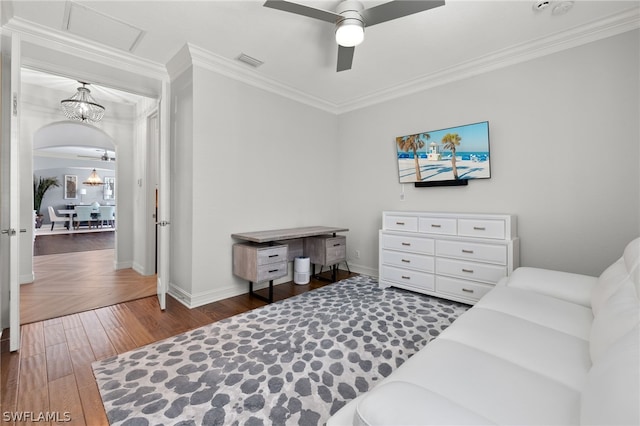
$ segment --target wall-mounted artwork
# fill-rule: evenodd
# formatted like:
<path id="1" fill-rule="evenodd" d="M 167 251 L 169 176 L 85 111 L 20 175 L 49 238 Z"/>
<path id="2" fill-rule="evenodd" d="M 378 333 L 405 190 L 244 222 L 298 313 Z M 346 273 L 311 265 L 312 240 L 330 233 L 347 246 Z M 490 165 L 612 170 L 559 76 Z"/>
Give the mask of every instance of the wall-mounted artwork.
<path id="1" fill-rule="evenodd" d="M 78 199 L 78 194 L 77 185 L 78 179 L 77 175 L 65 175 L 64 180 L 64 199 Z"/>
<path id="2" fill-rule="evenodd" d="M 115 177 L 105 177 L 104 180 L 104 194 L 103 196 L 104 200 L 115 200 Z"/>
<path id="3" fill-rule="evenodd" d="M 489 122 L 484 122 L 402 136 L 396 138 L 396 148 L 400 183 L 410 183 L 423 184 L 434 182 L 448 181 L 453 183 L 473 179 L 486 179 L 491 177 L 490 168 L 489 141 Z"/>

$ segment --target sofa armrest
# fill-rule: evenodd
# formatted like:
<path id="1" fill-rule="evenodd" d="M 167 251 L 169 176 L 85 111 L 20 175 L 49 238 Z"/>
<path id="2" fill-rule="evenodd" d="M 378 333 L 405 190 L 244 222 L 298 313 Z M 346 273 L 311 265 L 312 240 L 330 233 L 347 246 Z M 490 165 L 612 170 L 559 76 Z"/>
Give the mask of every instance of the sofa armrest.
<path id="1" fill-rule="evenodd" d="M 513 272 L 510 276 L 500 281 L 497 285 L 526 289 L 590 308 L 591 306 L 591 293 L 599 278 L 590 276 L 571 273 L 538 268 L 526 267 L 520 267 Z"/>

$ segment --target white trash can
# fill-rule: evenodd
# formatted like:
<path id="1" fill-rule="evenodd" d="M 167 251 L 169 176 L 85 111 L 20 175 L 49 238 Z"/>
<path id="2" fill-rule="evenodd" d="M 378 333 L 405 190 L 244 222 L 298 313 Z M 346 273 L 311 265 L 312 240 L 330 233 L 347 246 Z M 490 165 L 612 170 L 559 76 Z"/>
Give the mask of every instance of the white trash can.
<path id="1" fill-rule="evenodd" d="M 302 285 L 309 283 L 310 279 L 310 257 L 296 257 L 294 260 L 294 283 Z"/>

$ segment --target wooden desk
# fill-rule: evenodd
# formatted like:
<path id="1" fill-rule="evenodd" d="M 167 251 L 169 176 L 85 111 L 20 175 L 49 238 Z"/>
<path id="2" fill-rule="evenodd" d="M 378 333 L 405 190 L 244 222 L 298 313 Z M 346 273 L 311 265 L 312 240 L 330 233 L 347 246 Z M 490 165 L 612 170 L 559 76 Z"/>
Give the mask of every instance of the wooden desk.
<path id="1" fill-rule="evenodd" d="M 346 239 L 335 235 L 339 232 L 346 232 L 349 228 L 318 226 L 292 228 L 231 234 L 232 238 L 246 242 L 233 245 L 233 274 L 249 281 L 251 295 L 271 303 L 273 299 L 273 280 L 288 275 L 287 261 L 293 260 L 295 256 L 304 255 L 307 251 L 312 255 L 311 262 L 314 266 L 315 275 L 315 263 L 325 264 L 331 262 L 332 272 L 332 281 L 336 280 L 338 262 L 346 260 Z M 253 292 L 253 283 L 269 280 L 269 297 L 266 298 Z M 334 245 L 339 246 L 328 257 L 325 252 L 319 253 L 325 245 L 328 235 L 337 241 Z M 319 246 L 313 237 L 321 237 L 322 242 Z"/>

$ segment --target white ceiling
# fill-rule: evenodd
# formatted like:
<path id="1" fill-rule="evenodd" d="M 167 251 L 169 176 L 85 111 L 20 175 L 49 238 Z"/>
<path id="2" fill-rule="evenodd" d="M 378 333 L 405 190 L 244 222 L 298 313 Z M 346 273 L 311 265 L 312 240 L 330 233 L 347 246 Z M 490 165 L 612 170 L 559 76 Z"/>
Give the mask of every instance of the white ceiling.
<path id="1" fill-rule="evenodd" d="M 449 76 L 462 71 L 468 73 L 500 63 L 522 60 L 639 27 L 639 1 L 599 1 L 577 0 L 567 14 L 553 15 L 553 9 L 561 1 L 554 1 L 543 11 L 534 11 L 534 1 L 472 1 L 448 0 L 444 6 L 367 28 L 364 42 L 356 48 L 352 71 L 335 72 L 337 49 L 334 39 L 334 28 L 328 23 L 264 7 L 262 1 L 247 0 L 227 1 L 58 1 L 2 1 L 12 5 L 8 23 L 15 19 L 32 23 L 64 36 L 103 43 L 118 51 L 164 65 L 188 42 L 222 60 L 234 61 L 241 52 L 265 62 L 257 69 L 241 64 L 249 72 L 262 79 L 338 108 L 424 84 L 429 81 L 446 81 Z M 312 7 L 334 10 L 339 1 L 299 1 Z M 384 2 L 364 0 L 365 8 Z"/>

